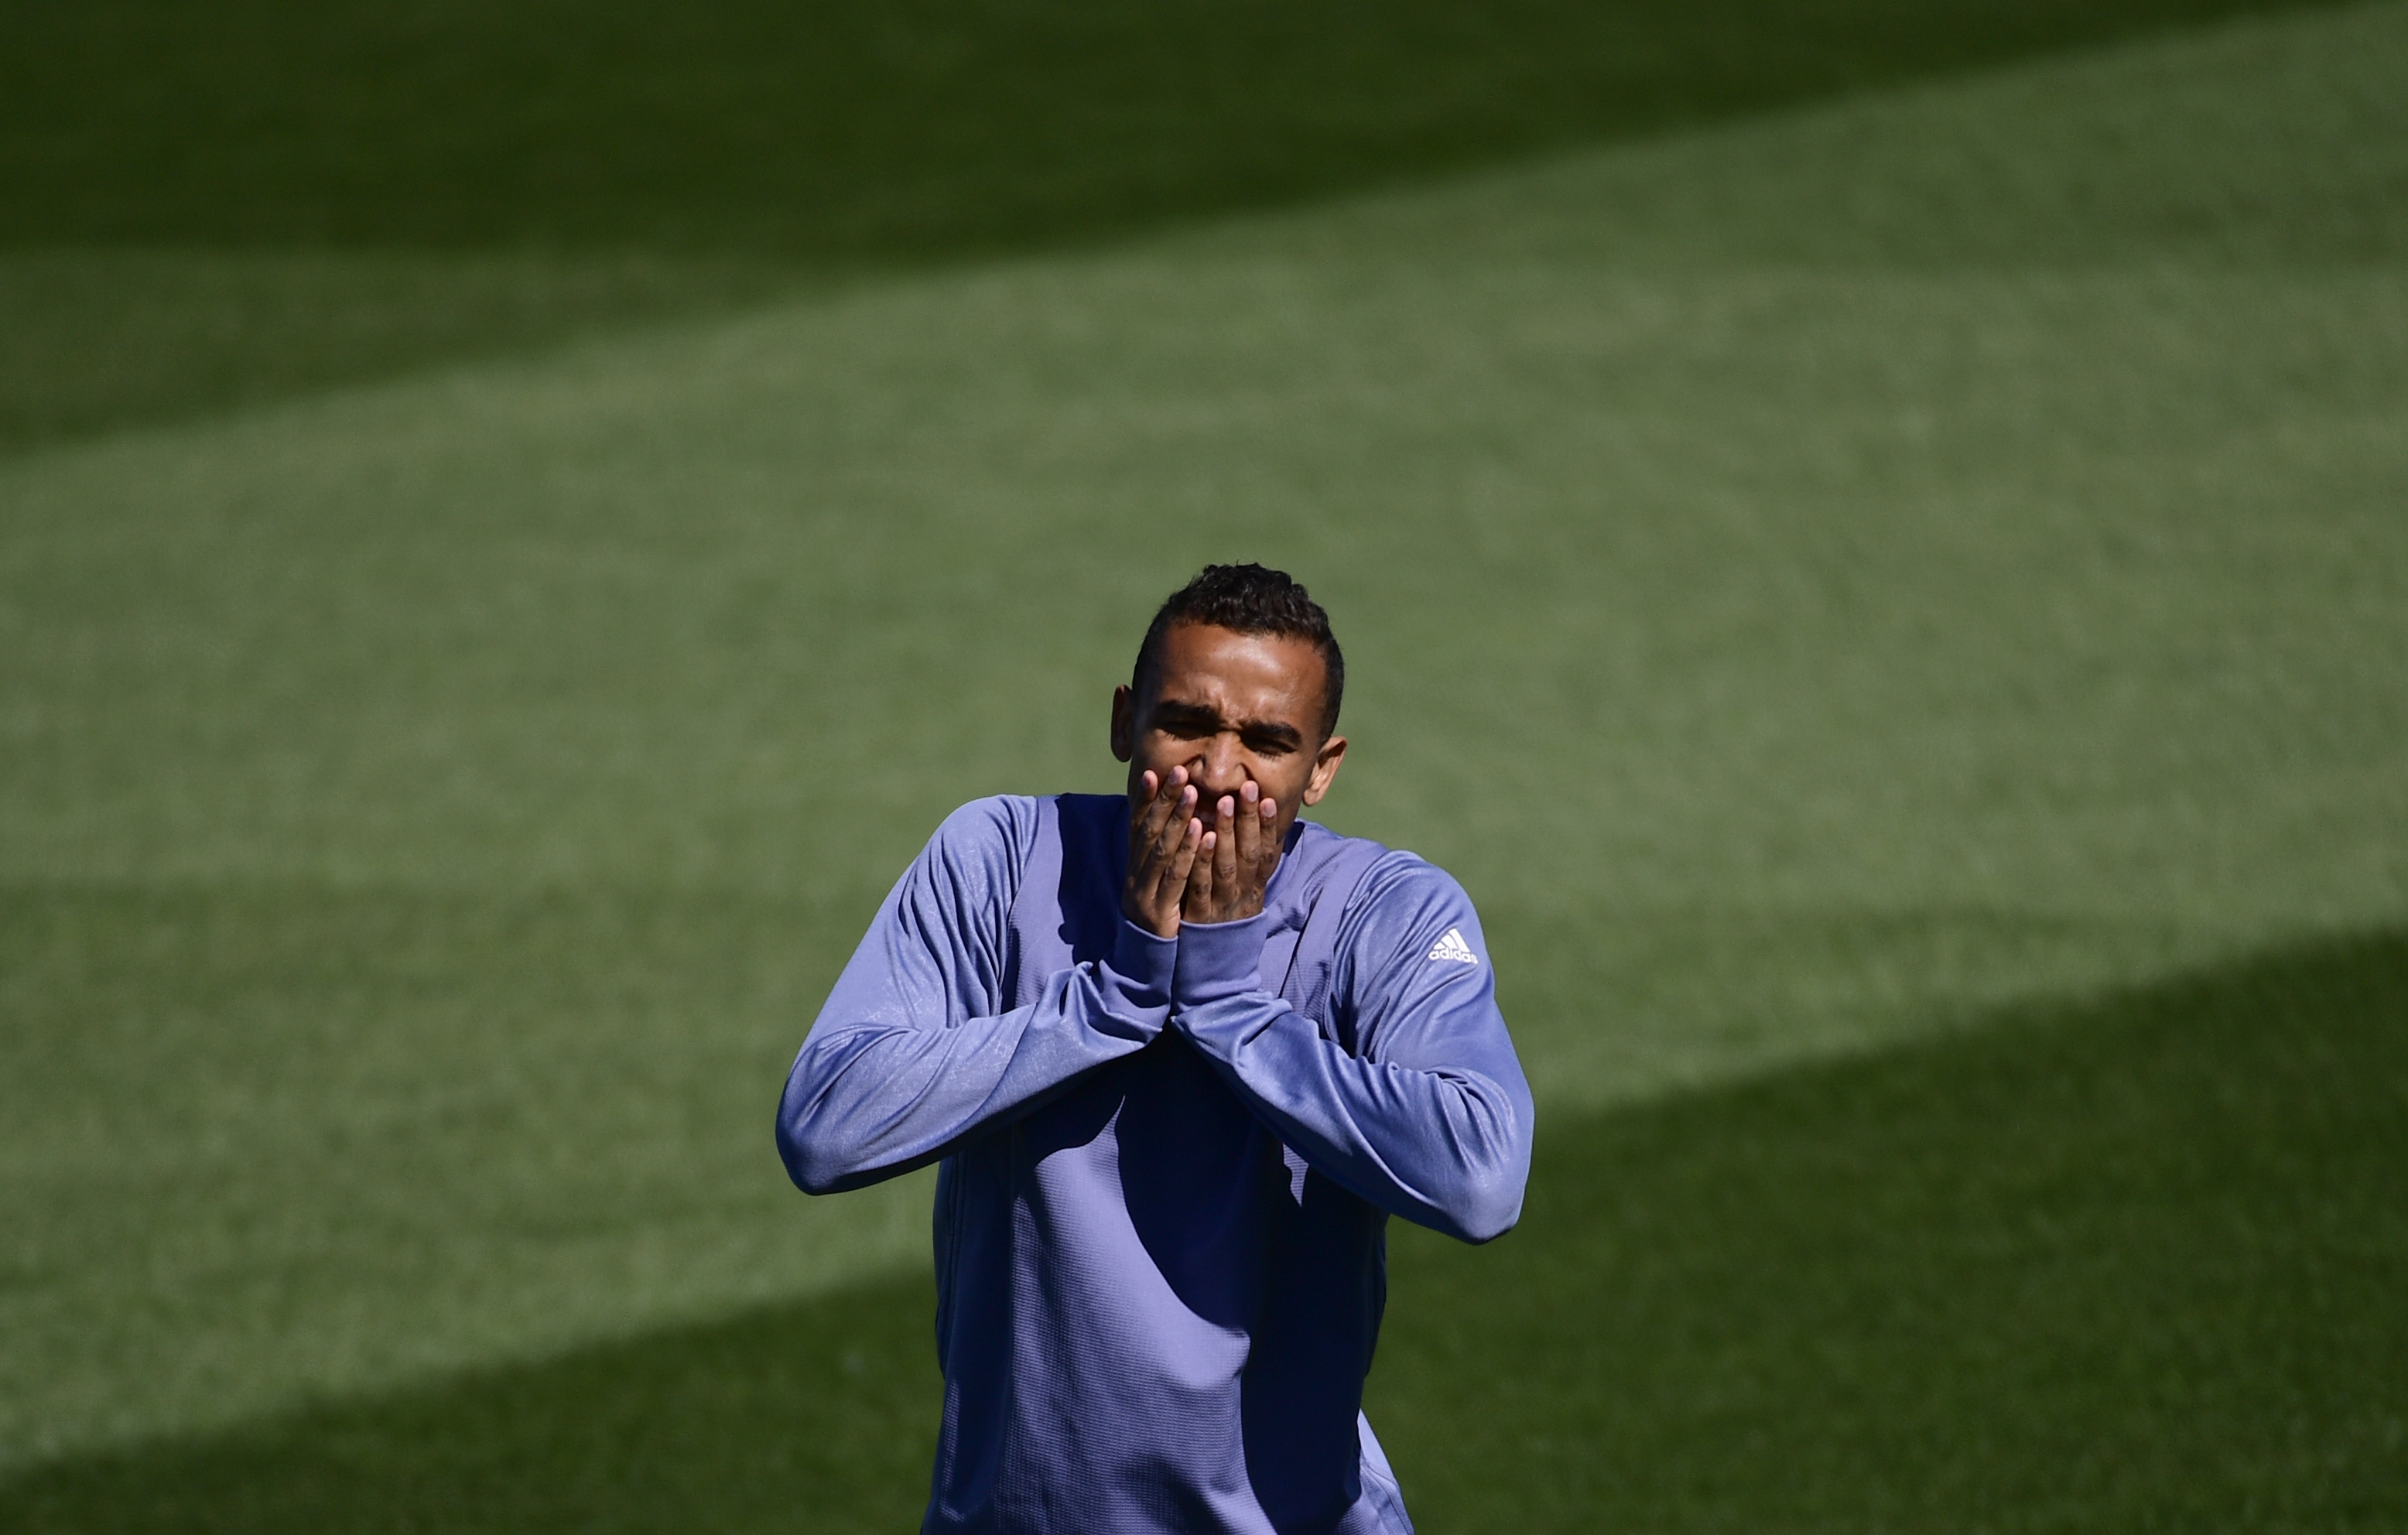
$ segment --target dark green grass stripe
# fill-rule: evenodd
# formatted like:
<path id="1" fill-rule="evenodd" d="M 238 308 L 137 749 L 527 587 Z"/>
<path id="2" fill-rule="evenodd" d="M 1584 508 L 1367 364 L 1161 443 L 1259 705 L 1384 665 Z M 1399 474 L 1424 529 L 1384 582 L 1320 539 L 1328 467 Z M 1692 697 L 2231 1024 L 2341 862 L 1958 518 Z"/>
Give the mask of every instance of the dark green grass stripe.
<path id="1" fill-rule="evenodd" d="M 1485 1252 L 1409 1238 L 1397 1245 L 1394 1342 L 1377 1377 L 1375 1411 L 1431 1529 L 2398 1529 L 2408 1524 L 2408 941 L 2396 935 L 2305 950 L 2043 1018 L 1560 1129 L 1548 1137 L 1521 1232 Z"/>
<path id="2" fill-rule="evenodd" d="M 877 8 L 720 0 L 673 9 L 630 4 L 486 6 L 441 0 L 404 7 L 246 0 L 205 7 L 101 0 L 20 9 L 0 50 L 0 452 L 212 412 L 448 363 L 541 351 L 617 327 L 695 319 L 893 266 L 1068 244 L 1774 108 L 1856 87 L 1897 83 L 2254 11 L 2299 9 L 2298 0 L 1980 0 L 1943 9 L 1847 0 L 1713 0 L 1693 6 L 1518 0 L 1497 7 L 1271 0 L 1116 7 L 921 0 Z M 2088 184 L 2078 168 L 2119 150 L 2115 135 L 2081 135 L 2070 204 L 2062 165 L 2030 186 L 1957 189 L 1987 222 L 1929 215 L 1911 189 L 1811 186 L 1773 226 L 1840 227 L 1842 244 L 1948 245 L 1952 232 L 2060 234 L 2069 211 L 2110 249 L 2121 225 L 2094 201 L 2165 224 L 2165 208 Z M 2316 217 L 2227 186 L 2210 221 L 2324 236 L 2357 214 L 2314 177 L 2289 183 Z M 2388 249 L 2379 211 L 2355 232 L 2358 246 Z M 1661 187 L 1615 215 L 1644 227 Z M 2266 124 L 2298 124 L 2298 110 L 2262 108 Z"/>
<path id="3" fill-rule="evenodd" d="M 222 254 L 79 249 L 0 257 L 0 452 L 122 428 L 174 421 L 472 359 L 528 353 L 649 323 L 683 322 L 771 299 L 804 280 L 781 261 L 607 254 L 580 257 L 471 253 L 442 259 L 415 253 L 291 251 Z"/>
<path id="4" fill-rule="evenodd" d="M 669 1332 L 529 1368 L 496 1370 L 391 1399 L 345 1405 L 210 1440 L 57 1466 L 0 1492 L 0 1528 L 14 1531 L 473 1531 L 799 1530 L 844 1535 L 915 1528 L 934 1449 L 938 1383 L 931 1356 L 933 1286 L 918 1281 L 851 1290 L 719 1326 Z"/>
<path id="5" fill-rule="evenodd" d="M 879 262 L 1043 245 L 1419 176 L 2254 11 L 2296 8 L 2285 0 L 1964 0 L 1945 7 L 1882 0 L 1501 0 L 1480 7 L 1406 0 L 1182 0 L 1131 6 L 1083 0 L 705 1 L 701 3 L 428 0 L 404 7 L 294 0 L 89 0 L 17 8 L 0 59 L 0 245 L 100 242 L 484 246 L 530 242 L 767 250 L 816 262 Z"/>
<path id="6" fill-rule="evenodd" d="M 1400 1233 L 1390 1324 L 1371 1405 L 1426 1529 L 2400 1529 L 2408 1511 L 2408 935 L 2333 942 L 1979 1033 L 1589 1120 L 1548 1125 L 1523 1227 L 1480 1251 Z M 919 1503 L 936 1405 L 923 1281 L 871 1288 L 206 1440 L 46 1467 L 0 1493 L 0 1525 L 13 1530 L 908 1528 Z"/>

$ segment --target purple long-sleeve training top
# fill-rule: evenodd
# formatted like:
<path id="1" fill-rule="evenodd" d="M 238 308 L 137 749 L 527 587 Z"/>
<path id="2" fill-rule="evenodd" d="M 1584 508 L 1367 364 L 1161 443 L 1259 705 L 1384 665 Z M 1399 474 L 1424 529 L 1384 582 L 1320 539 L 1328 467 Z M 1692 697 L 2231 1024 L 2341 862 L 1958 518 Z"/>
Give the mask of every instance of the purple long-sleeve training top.
<path id="1" fill-rule="evenodd" d="M 1297 823 L 1258 916 L 1154 938 L 1120 915 L 1128 810 L 1118 796 L 976 800 L 950 816 L 889 896 L 800 1049 L 780 1105 L 777 1140 L 793 1179 L 812 1194 L 851 1189 L 940 1160 L 935 1219 L 943 1419 L 924 1530 L 999 1532 L 1410 1532 L 1411 1521 L 1359 1405 L 1384 1301 L 1383 1226 L 1390 1213 L 1478 1242 L 1517 1220 L 1529 1160 L 1533 1103 L 1499 1012 L 1477 914 L 1455 880 L 1424 860 Z"/>

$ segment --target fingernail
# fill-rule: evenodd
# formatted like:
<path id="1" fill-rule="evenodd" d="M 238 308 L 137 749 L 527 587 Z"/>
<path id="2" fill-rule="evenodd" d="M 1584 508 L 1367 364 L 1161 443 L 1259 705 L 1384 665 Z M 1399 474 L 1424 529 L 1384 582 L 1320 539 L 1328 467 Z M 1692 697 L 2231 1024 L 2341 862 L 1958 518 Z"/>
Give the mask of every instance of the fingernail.
<path id="1" fill-rule="evenodd" d="M 1263 816 L 1267 819 L 1273 817 L 1277 810 L 1276 801 L 1266 799 L 1261 802 L 1260 810 Z"/>
<path id="2" fill-rule="evenodd" d="M 1231 796 L 1223 796 L 1217 804 L 1218 812 L 1223 819 L 1232 818 L 1235 813 L 1235 802 Z"/>
<path id="3" fill-rule="evenodd" d="M 1240 796 L 1247 804 L 1254 803 L 1260 796 L 1259 785 L 1250 781 L 1241 787 Z"/>

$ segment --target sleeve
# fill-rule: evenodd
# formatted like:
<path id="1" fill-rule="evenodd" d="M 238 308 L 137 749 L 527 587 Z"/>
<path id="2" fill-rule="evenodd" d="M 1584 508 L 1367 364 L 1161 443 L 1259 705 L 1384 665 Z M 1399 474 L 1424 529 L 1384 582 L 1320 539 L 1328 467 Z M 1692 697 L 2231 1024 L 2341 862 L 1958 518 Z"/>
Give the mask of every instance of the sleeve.
<path id="1" fill-rule="evenodd" d="M 964 1139 L 998 1127 L 1035 1108 L 1087 1069 L 1144 1047 L 1166 1025 L 1176 946 L 1125 922 L 1112 957 L 1074 967 L 1051 977 L 1036 1003 L 1004 1011 L 1001 1007 L 1008 917 L 1035 820 L 1032 801 L 976 801 L 951 815 L 891 892 L 810 1031 L 790 1072 L 778 1112 L 777 1140 L 789 1174 L 807 1193 L 831 1193 L 869 1184 L 936 1160 Z"/>
<path id="2" fill-rule="evenodd" d="M 1268 919 L 1182 927 L 1172 989 L 1172 1022 L 1282 1140 L 1326 1177 L 1394 1214 L 1467 1241 L 1484 1242 L 1510 1228 L 1519 1216 L 1530 1159 L 1533 1109 L 1529 1089 L 1498 1011 L 1483 936 L 1469 899 L 1450 876 L 1409 854 L 1391 854 L 1374 866 L 1340 927 L 1336 994 L 1352 1010 L 1359 1052 L 1352 1054 L 1261 985 L 1256 972 Z"/>

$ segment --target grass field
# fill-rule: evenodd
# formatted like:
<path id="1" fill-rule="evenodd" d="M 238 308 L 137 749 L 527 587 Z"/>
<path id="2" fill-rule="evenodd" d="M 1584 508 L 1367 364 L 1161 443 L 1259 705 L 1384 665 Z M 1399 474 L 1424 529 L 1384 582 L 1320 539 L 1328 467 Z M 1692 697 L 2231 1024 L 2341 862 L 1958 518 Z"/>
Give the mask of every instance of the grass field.
<path id="1" fill-rule="evenodd" d="M 944 810 L 973 794 L 1109 786 L 1102 707 L 1154 601 L 1207 557 L 1289 564 L 1330 604 L 1350 650 L 1352 757 L 1328 819 L 1436 857 L 1479 899 L 1545 1123 L 1524 1228 L 1477 1252 L 1402 1234 L 1373 1409 L 1425 1528 L 2408 1526 L 2403 1103 L 2408 961 L 2408 5 L 2263 13 L 2034 10 L 1930 39 L 1900 13 L 1700 15 L 1610 111 L 1568 42 L 1548 111 L 1504 112 L 1526 78 L 1491 70 L 1433 128 L 1367 86 L 1345 133 L 1275 176 L 1185 118 L 1140 196 L 1115 160 L 1058 202 L 923 146 L 924 182 L 982 189 L 835 240 L 733 217 L 794 167 L 674 197 L 618 183 L 460 203 L 417 251 L 331 181 L 260 172 L 307 104 L 260 114 L 194 209 L 94 191 L 12 206 L 0 287 L 0 1519 L 8 1528 L 899 1526 L 916 1508 L 934 1422 L 922 1183 L 814 1203 L 784 1187 L 767 1126 L 785 1062 L 878 895 Z M 46 139 L 20 95 L 0 141 L 22 186 L 99 186 L 153 162 L 140 125 Z M 452 163 L 412 139 L 359 184 L 410 188 Z M 874 213 L 877 158 L 837 167 Z"/>
<path id="2" fill-rule="evenodd" d="M 1525 1230 L 1501 1247 L 1469 1251 L 1421 1233 L 1406 1237 L 1371 1407 L 1412 1481 L 1425 1528 L 1584 1529 L 1600 1516 L 1641 1528 L 2396 1530 L 2408 1491 L 2408 1333 L 2395 1325 L 2408 1216 L 2393 1191 L 2408 1145 L 2408 943 L 2396 935 L 2331 940 L 2081 1005 L 2000 1018 L 1992 1031 L 1581 1121 L 1545 1143 Z M 714 1526 L 866 1531 L 909 1528 L 934 1444 L 924 1280 L 883 1284 L 133 1456 L 99 1457 L 36 1472 L 0 1499 L 22 1530 L 635 1530 Z"/>
<path id="3" fill-rule="evenodd" d="M 474 357 L 523 352 L 632 323 L 710 316 L 772 294 L 1031 249 L 1054 249 L 1370 186 L 1410 183 L 1515 158 L 2248 12 L 2298 8 L 2299 0 L 1962 0 L 1943 14 L 1889 0 L 1708 0 L 1676 8 L 1623 0 L 1507 0 L 1474 9 L 1420 0 L 1244 0 L 1131 11 L 1070 0 L 910 0 L 867 10 L 824 0 L 371 5 L 232 0 L 199 10 L 166 0 L 93 0 L 14 16 L 0 78 L 0 445 L 54 440 Z"/>

